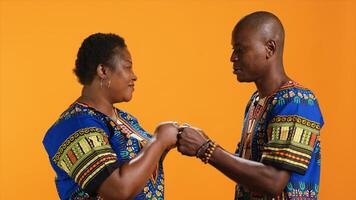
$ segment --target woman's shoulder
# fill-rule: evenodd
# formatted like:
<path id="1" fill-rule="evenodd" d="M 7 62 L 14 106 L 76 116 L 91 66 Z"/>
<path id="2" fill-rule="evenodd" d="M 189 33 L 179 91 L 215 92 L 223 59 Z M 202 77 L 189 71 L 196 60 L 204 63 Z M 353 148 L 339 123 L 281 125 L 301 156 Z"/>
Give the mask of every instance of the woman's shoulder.
<path id="1" fill-rule="evenodd" d="M 104 117 L 99 115 L 99 114 L 87 107 L 81 105 L 77 103 L 71 105 L 63 112 L 55 123 L 49 128 L 44 137 L 43 143 L 47 150 L 50 149 L 57 149 L 54 147 L 58 146 L 65 141 L 74 134 L 78 132 L 82 133 L 86 131 L 95 131 L 105 133 L 109 135 L 109 130 L 107 125 L 106 125 Z"/>
<path id="2" fill-rule="evenodd" d="M 57 124 L 70 119 L 80 118 L 84 118 L 93 119 L 93 118 L 103 120 L 104 118 L 104 116 L 102 116 L 94 110 L 92 109 L 88 106 L 84 104 L 82 104 L 78 102 L 75 102 L 69 106 L 59 117 L 55 124 Z"/>

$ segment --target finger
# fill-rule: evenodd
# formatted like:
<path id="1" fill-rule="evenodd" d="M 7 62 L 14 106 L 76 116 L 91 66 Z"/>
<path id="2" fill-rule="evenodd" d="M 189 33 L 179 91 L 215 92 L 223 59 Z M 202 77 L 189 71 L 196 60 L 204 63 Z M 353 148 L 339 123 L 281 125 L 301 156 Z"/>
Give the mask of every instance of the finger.
<path id="1" fill-rule="evenodd" d="M 179 141 L 181 138 L 181 134 L 183 133 L 179 132 L 178 131 L 177 137 L 177 141 Z"/>
<path id="2" fill-rule="evenodd" d="M 184 155 L 185 150 L 184 147 L 185 146 L 180 146 L 178 151 L 182 154 Z"/>
<path id="3" fill-rule="evenodd" d="M 190 126 L 181 125 L 177 128 L 180 129 L 190 128 L 188 127 Z"/>
<path id="4" fill-rule="evenodd" d="M 179 123 L 175 121 L 173 121 L 172 124 L 176 127 L 178 128 L 179 127 Z"/>
<path id="5" fill-rule="evenodd" d="M 182 127 L 183 126 L 191 127 L 191 125 L 187 123 L 183 123 Z"/>
<path id="6" fill-rule="evenodd" d="M 191 128 L 197 131 L 201 132 L 203 130 L 201 129 L 200 128 L 191 126 L 190 128 Z"/>
<path id="7" fill-rule="evenodd" d="M 183 131 L 185 127 L 179 126 L 178 129 L 179 134 L 181 134 Z"/>
<path id="8" fill-rule="evenodd" d="M 179 127 L 179 126 L 178 122 L 174 121 L 167 121 L 163 122 L 161 122 L 157 125 L 159 126 L 166 125 L 173 125 Z"/>
<path id="9" fill-rule="evenodd" d="M 199 128 L 193 127 L 191 127 L 201 135 L 205 137 L 207 137 L 207 136 L 203 130 Z"/>

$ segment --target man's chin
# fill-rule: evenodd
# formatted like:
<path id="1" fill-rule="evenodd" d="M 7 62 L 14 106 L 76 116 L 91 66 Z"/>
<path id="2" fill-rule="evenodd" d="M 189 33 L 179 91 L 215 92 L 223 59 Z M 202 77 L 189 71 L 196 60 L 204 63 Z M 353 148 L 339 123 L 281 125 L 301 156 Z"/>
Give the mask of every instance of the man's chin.
<path id="1" fill-rule="evenodd" d="M 253 81 L 245 79 L 245 78 L 237 76 L 237 81 L 240 83 L 249 83 L 253 82 Z"/>
<path id="2" fill-rule="evenodd" d="M 244 77 L 241 77 L 237 75 L 236 74 L 237 81 L 241 83 L 245 82 L 247 81 L 242 78 Z"/>

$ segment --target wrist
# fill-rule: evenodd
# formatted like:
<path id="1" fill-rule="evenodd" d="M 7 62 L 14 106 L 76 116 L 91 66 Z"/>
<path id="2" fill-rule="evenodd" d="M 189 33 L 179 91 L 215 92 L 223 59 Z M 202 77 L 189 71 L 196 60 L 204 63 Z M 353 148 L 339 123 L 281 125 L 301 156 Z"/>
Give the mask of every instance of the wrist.
<path id="1" fill-rule="evenodd" d="M 197 157 L 202 160 L 205 164 L 207 164 L 215 151 L 217 146 L 217 144 L 213 141 L 209 139 L 208 141 L 201 146 L 197 152 L 196 157 Z"/>
<path id="2" fill-rule="evenodd" d="M 168 146 L 165 142 L 160 139 L 156 137 L 153 137 L 155 138 L 151 141 L 158 146 L 160 147 L 158 148 L 160 148 L 162 152 L 167 151 L 165 150 L 169 147 Z"/>
<path id="3" fill-rule="evenodd" d="M 204 153 L 205 153 L 209 146 L 210 139 L 207 139 L 198 149 L 195 155 L 196 157 L 202 159 L 200 158 L 204 157 Z"/>
<path id="4" fill-rule="evenodd" d="M 215 162 L 216 164 L 216 159 L 218 158 L 220 153 L 222 149 L 222 147 L 218 145 L 217 145 L 210 158 L 208 161 L 208 163 L 214 165 Z"/>

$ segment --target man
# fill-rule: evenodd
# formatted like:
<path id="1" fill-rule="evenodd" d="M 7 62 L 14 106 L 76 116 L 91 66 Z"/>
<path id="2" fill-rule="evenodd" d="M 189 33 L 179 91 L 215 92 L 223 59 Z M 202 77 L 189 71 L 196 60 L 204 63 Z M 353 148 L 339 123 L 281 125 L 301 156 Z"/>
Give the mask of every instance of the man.
<path id="1" fill-rule="evenodd" d="M 320 173 L 320 148 L 319 135 L 320 129 L 323 125 L 323 119 L 316 99 L 312 92 L 293 81 L 284 72 L 283 61 L 284 29 L 279 19 L 270 12 L 256 12 L 246 16 L 239 21 L 232 32 L 232 40 L 233 52 L 230 59 L 233 64 L 233 71 L 239 82 L 254 82 L 258 90 L 252 95 L 245 112 L 242 137 L 235 154 L 229 153 L 212 141 L 199 129 L 187 125 L 181 128 L 178 144 L 178 149 L 183 155 L 196 156 L 206 163 L 210 164 L 237 183 L 235 199 L 239 200 L 256 199 L 317 199 Z"/>

